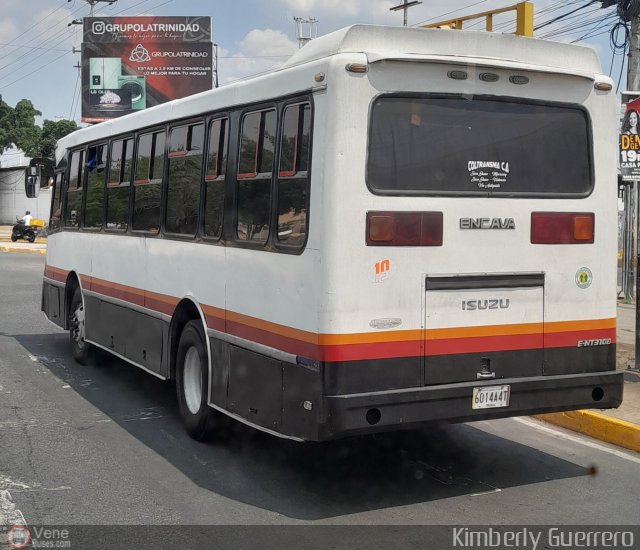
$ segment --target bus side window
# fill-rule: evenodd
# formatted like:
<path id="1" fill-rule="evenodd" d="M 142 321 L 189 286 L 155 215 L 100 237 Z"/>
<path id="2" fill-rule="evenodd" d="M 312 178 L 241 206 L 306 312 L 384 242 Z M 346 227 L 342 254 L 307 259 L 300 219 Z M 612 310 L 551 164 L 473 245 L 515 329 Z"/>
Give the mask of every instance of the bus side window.
<path id="1" fill-rule="evenodd" d="M 285 108 L 282 124 L 281 144 L 277 191 L 278 226 L 277 239 L 282 244 L 300 247 L 304 245 L 308 224 L 307 210 L 309 190 L 309 166 L 311 122 L 311 110 L 309 102 L 300 104 L 290 105 Z"/>
<path id="2" fill-rule="evenodd" d="M 103 215 L 104 195 L 107 155 L 107 148 L 106 143 L 88 147 L 87 156 L 85 166 L 86 177 L 85 181 L 86 189 L 86 200 L 83 221 L 83 228 L 100 229 L 103 223 Z"/>
<path id="3" fill-rule="evenodd" d="M 170 233 L 195 236 L 197 227 L 200 198 L 200 188 L 204 142 L 204 123 L 198 123 L 185 126 L 176 127 L 171 130 L 169 146 L 167 198 L 165 222 L 165 230 Z"/>
<path id="4" fill-rule="evenodd" d="M 269 228 L 271 197 L 271 181 L 273 169 L 277 120 L 277 115 L 274 109 L 248 113 L 243 117 L 237 180 L 237 218 L 236 235 L 239 240 L 266 243 L 269 235 Z"/>
<path id="5" fill-rule="evenodd" d="M 68 183 L 66 190 L 66 205 L 64 223 L 64 227 L 71 228 L 79 228 L 83 189 L 82 184 L 82 170 L 85 151 L 76 151 L 71 154 L 71 159 L 69 172 Z"/>
<path id="6" fill-rule="evenodd" d="M 61 224 L 62 210 L 61 211 L 62 201 L 62 192 L 64 188 L 65 182 L 64 172 L 56 172 L 54 176 L 51 212 L 50 211 L 49 232 L 60 228 Z"/>
<path id="7" fill-rule="evenodd" d="M 165 143 L 165 131 L 142 134 L 138 139 L 138 146 L 137 150 L 133 192 L 133 210 L 132 229 L 136 231 L 159 232 L 161 196 L 164 165 Z"/>
<path id="8" fill-rule="evenodd" d="M 107 183 L 107 207 L 106 228 L 110 230 L 126 231 L 128 226 L 129 202 L 129 197 L 133 151 L 133 140 L 132 138 L 112 142 Z"/>
<path id="9" fill-rule="evenodd" d="M 210 123 L 209 138 L 205 179 L 205 206 L 203 235 L 210 237 L 220 238 L 222 232 L 223 220 L 225 185 L 225 176 L 228 136 L 228 119 L 224 118 L 214 120 Z"/>

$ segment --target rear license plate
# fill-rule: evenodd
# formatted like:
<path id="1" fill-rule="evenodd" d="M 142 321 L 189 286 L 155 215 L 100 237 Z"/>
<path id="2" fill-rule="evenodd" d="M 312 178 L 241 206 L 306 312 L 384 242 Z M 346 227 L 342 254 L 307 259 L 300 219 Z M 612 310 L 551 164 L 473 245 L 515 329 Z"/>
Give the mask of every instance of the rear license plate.
<path id="1" fill-rule="evenodd" d="M 500 386 L 492 386 L 478 387 L 473 389 L 472 402 L 472 409 L 483 409 L 508 407 L 510 395 L 510 385 L 504 385 Z"/>

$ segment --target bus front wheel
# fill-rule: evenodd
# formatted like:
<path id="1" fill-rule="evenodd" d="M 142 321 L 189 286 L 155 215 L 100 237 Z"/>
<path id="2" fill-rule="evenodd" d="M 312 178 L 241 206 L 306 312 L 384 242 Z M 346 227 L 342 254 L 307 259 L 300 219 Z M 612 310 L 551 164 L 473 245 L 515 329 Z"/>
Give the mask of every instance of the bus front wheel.
<path id="1" fill-rule="evenodd" d="M 191 437 L 199 441 L 207 440 L 213 431 L 216 412 L 207 405 L 207 398 L 209 381 L 208 362 L 204 335 L 201 323 L 197 321 L 191 321 L 186 324 L 180 338 L 177 352 L 176 371 L 176 386 L 179 412 L 186 430 Z"/>

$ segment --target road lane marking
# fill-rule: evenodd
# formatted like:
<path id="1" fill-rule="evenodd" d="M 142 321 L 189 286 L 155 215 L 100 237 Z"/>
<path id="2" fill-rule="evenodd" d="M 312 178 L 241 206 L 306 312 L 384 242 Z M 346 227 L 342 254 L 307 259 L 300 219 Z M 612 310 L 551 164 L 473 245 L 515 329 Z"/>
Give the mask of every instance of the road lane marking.
<path id="1" fill-rule="evenodd" d="M 605 452 L 634 463 L 640 464 L 640 458 L 626 452 L 611 448 L 593 441 L 586 436 L 581 437 L 572 435 L 564 431 L 560 431 L 556 429 L 543 425 L 537 421 L 520 418 L 513 418 L 514 421 L 524 424 L 535 429 L 552 435 L 560 439 L 569 440 L 600 451 Z"/>
<path id="2" fill-rule="evenodd" d="M 501 490 L 503 489 L 495 488 L 492 490 L 470 494 L 469 496 L 473 497 L 482 496 L 498 493 L 503 491 Z"/>

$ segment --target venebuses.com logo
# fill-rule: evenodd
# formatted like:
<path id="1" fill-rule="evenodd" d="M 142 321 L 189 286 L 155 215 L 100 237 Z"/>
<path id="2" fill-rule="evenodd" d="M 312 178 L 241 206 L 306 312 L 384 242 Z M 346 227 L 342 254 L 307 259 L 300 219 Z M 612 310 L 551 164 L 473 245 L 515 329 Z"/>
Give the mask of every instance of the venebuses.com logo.
<path id="1" fill-rule="evenodd" d="M 7 541 L 11 548 L 18 549 L 22 549 L 27 548 L 31 541 L 31 537 L 29 529 L 23 525 L 14 525 L 7 531 Z"/>

